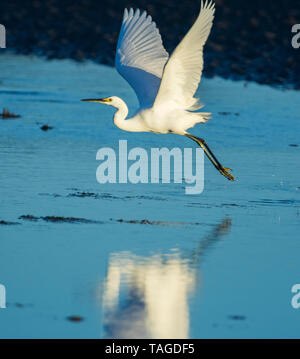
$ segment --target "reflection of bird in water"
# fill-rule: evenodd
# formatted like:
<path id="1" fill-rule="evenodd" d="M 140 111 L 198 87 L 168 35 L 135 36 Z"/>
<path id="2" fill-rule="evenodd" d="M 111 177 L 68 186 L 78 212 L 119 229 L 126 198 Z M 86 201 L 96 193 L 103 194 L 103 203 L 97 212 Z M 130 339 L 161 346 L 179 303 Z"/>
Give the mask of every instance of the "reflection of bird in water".
<path id="1" fill-rule="evenodd" d="M 106 336 L 113 338 L 189 338 L 189 319 L 188 300 L 195 286 L 198 273 L 195 266 L 213 243 L 229 232 L 232 223 L 229 219 L 225 219 L 200 241 L 198 246 L 189 254 L 182 255 L 179 250 L 173 253 L 164 255 L 160 254 L 149 257 L 136 256 L 129 252 L 122 252 L 111 255 L 109 262 L 107 275 L 104 287 L 103 298 L 103 307 Z"/>
<path id="2" fill-rule="evenodd" d="M 116 96 L 99 99 L 84 99 L 83 101 L 103 103 L 115 107 L 117 110 L 114 116 L 114 124 L 122 130 L 133 132 L 152 132 L 162 134 L 172 133 L 185 136 L 193 140 L 202 148 L 206 155 L 219 172 L 230 180 L 234 180 L 233 176 L 229 173 L 230 169 L 223 167 L 214 155 L 204 139 L 191 135 L 187 130 L 197 124 L 206 122 L 210 117 L 211 113 L 195 111 L 203 107 L 194 96 L 200 82 L 203 68 L 203 48 L 211 30 L 215 9 L 214 1 L 201 2 L 201 10 L 194 24 L 174 51 L 170 57 L 163 46 L 160 34 L 151 17 L 144 12 L 129 10 L 125 9 L 124 16 L 117 47 L 115 63 L 118 71 L 125 78 L 135 91 L 140 103 L 140 108 L 134 116 L 126 120 L 128 113 L 128 107 L 122 99 Z"/>

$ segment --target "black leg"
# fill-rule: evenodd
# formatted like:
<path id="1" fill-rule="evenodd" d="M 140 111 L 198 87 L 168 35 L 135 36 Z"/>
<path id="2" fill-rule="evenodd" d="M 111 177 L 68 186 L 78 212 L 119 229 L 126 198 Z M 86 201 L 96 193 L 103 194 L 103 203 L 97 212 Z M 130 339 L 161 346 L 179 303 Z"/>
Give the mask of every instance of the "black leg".
<path id="1" fill-rule="evenodd" d="M 230 169 L 228 168 L 223 167 L 214 155 L 210 148 L 208 146 L 205 140 L 201 138 L 199 138 L 190 134 L 186 134 L 186 136 L 196 142 L 204 151 L 206 155 L 218 171 L 228 179 L 232 181 L 233 181 L 236 179 L 229 173 Z"/>

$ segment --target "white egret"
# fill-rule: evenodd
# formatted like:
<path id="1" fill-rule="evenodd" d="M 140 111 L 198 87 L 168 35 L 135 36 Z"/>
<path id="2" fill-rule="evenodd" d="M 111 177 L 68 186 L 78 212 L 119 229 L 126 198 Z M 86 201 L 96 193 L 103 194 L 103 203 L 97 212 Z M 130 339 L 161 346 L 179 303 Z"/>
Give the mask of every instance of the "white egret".
<path id="1" fill-rule="evenodd" d="M 170 57 L 163 46 L 161 37 L 155 23 L 146 12 L 140 13 L 139 8 L 135 11 L 125 9 L 116 51 L 115 64 L 117 70 L 128 82 L 134 90 L 138 98 L 140 107 L 132 118 L 126 119 L 128 112 L 128 108 L 125 102 L 120 98 L 115 96 L 99 99 L 84 99 L 83 101 L 103 103 L 114 107 L 118 110 L 114 113 L 114 124 L 122 130 L 134 132 L 152 132 L 160 134 L 170 133 L 187 136 L 200 145 L 209 159 L 221 174 L 230 180 L 234 180 L 233 176 L 229 173 L 230 169 L 223 167 L 216 158 L 204 140 L 187 132 L 187 130 L 196 124 L 205 122 L 210 118 L 211 113 L 195 111 L 203 107 L 194 96 L 201 78 L 203 66 L 203 47 L 209 35 L 214 17 L 215 3 L 207 0 L 204 4 L 201 0 L 201 7 L 199 15 L 194 24 L 176 48 Z"/>

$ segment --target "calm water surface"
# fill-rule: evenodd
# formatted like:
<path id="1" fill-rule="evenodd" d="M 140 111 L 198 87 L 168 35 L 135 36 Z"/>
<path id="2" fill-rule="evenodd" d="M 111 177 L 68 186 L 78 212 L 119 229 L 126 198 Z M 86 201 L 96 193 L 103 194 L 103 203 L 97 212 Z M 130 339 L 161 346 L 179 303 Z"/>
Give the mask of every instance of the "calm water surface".
<path id="1" fill-rule="evenodd" d="M 199 91 L 206 110 L 214 113 L 213 119 L 205 125 L 194 128 L 193 133 L 206 139 L 224 165 L 233 168 L 237 181 L 232 183 L 220 176 L 210 163 L 205 160 L 205 189 L 201 195 L 185 195 L 184 184 L 99 184 L 96 180 L 96 151 L 103 146 L 118 149 L 118 139 L 127 139 L 129 148 L 142 147 L 150 151 L 150 147 L 195 147 L 190 140 L 177 136 L 127 133 L 115 128 L 112 122 L 112 109 L 103 105 L 82 103 L 81 98 L 116 95 L 122 97 L 133 112 L 137 105 L 134 93 L 114 69 L 90 63 L 79 64 L 69 61 L 45 61 L 41 59 L 2 54 L 0 58 L 0 109 L 5 107 L 23 117 L 0 121 L 0 220 L 13 224 L 0 224 L 0 283 L 6 286 L 7 309 L 0 309 L 0 338 L 107 338 L 111 337 L 182 338 L 300 338 L 300 311 L 291 306 L 292 286 L 300 281 L 300 175 L 299 166 L 300 144 L 300 111 L 299 92 L 278 90 L 258 85 L 219 79 L 203 79 Z M 53 130 L 43 131 L 39 128 L 47 123 Z M 48 216 L 64 217 L 59 222 Z"/>

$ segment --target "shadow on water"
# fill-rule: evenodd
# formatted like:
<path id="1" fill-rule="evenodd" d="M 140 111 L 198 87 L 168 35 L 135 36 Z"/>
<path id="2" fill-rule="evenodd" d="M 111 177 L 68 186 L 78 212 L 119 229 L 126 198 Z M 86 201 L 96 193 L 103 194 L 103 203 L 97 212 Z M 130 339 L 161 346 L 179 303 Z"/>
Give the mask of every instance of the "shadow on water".
<path id="1" fill-rule="evenodd" d="M 199 281 L 199 266 L 203 257 L 215 242 L 220 240 L 224 236 L 229 233 L 231 226 L 231 220 L 227 218 L 217 225 L 206 235 L 197 244 L 189 253 L 184 253 L 179 249 L 170 254 L 157 254 L 147 257 L 137 256 L 130 252 L 118 252 L 110 255 L 103 291 L 102 302 L 103 308 L 105 333 L 107 338 L 188 338 L 190 325 L 189 314 L 189 298 L 193 293 Z"/>

